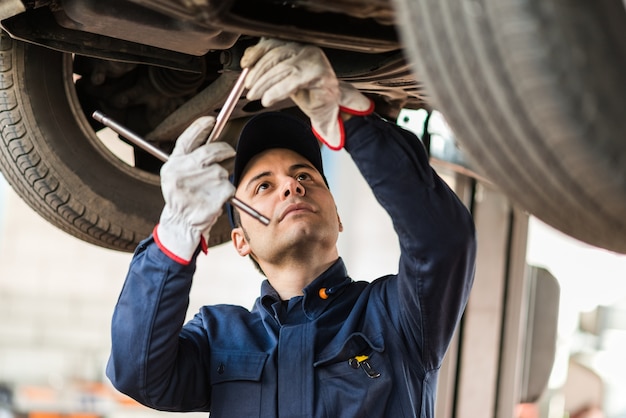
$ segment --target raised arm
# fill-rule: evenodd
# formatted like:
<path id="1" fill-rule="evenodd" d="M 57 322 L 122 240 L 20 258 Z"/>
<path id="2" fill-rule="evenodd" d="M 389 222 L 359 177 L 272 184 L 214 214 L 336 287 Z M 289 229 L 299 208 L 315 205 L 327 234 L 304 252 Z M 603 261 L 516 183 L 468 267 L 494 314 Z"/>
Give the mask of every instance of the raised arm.
<path id="1" fill-rule="evenodd" d="M 446 350 L 455 327 L 465 307 L 473 279 L 476 246 L 473 220 L 468 211 L 453 192 L 430 166 L 424 147 L 414 134 L 376 116 L 372 115 L 364 117 L 353 117 L 345 123 L 346 135 L 345 146 L 379 202 L 390 215 L 400 243 L 401 255 L 397 280 L 392 281 L 397 288 L 390 292 L 388 303 L 390 314 L 406 339 L 407 347 L 423 347 L 424 362 L 432 368 L 437 368 Z"/>
<path id="2" fill-rule="evenodd" d="M 151 237 L 141 243 L 134 256 L 122 291 L 115 310 L 112 323 L 112 349 L 106 372 L 114 386 L 143 404 L 158 409 L 178 411 L 209 410 L 211 392 L 207 364 L 210 359 L 206 334 L 198 316 L 183 328 L 197 252 L 208 240 L 210 230 L 221 212 L 224 204 L 234 193 L 234 188 L 228 179 L 228 172 L 218 164 L 236 153 L 229 144 L 219 142 L 204 144 L 215 120 L 211 117 L 202 117 L 189 126 L 177 140 L 174 151 L 161 170 L 161 186 L 165 202 L 160 221 Z"/>
<path id="3" fill-rule="evenodd" d="M 153 239 L 149 238 L 140 244 L 134 256 L 122 291 L 115 309 L 112 321 L 112 344 L 110 357 L 107 366 L 107 376 L 118 390 L 145 405 L 156 409 L 172 411 L 207 411 L 210 405 L 210 387 L 207 376 L 208 342 L 201 328 L 189 324 L 182 330 L 189 300 L 189 292 L 196 263 L 183 265 L 172 260 L 158 248 Z"/>

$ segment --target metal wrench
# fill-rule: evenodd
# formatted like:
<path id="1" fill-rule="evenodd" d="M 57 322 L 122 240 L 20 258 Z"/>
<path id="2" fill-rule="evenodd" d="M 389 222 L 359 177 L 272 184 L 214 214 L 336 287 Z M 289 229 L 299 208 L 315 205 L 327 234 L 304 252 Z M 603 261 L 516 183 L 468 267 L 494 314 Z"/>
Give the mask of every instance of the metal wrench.
<path id="1" fill-rule="evenodd" d="M 92 115 L 93 118 L 154 156 L 164 162 L 168 160 L 169 155 L 148 142 L 140 136 L 105 115 L 99 111 L 95 111 Z M 217 116 L 215 124 L 206 142 L 215 141 L 220 135 L 227 121 L 235 107 L 244 89 L 244 81 L 250 68 L 245 68 L 240 75 L 226 100 L 224 105 Z M 229 203 L 256 219 L 265 225 L 269 225 L 270 221 L 269 219 L 236 197 L 232 197 Z"/>

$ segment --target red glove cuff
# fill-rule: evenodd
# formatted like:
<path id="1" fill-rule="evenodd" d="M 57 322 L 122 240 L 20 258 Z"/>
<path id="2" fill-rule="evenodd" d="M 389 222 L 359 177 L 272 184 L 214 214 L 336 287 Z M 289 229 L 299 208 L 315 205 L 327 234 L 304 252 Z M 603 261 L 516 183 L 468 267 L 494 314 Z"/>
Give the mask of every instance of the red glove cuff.
<path id="1" fill-rule="evenodd" d="M 153 230 L 153 236 L 157 245 L 161 251 L 171 259 L 176 262 L 183 265 L 189 265 L 191 261 L 180 257 L 168 249 L 160 239 L 158 233 L 158 223 Z M 206 240 L 203 235 L 201 237 L 200 245 L 203 253 L 206 254 L 208 253 L 208 245 Z"/>
<path id="2" fill-rule="evenodd" d="M 339 110 L 337 120 L 339 131 L 340 138 L 339 139 L 338 145 L 332 145 L 312 126 L 312 130 L 317 139 L 323 143 L 330 149 L 336 151 L 340 150 L 344 147 L 345 141 L 345 135 L 344 122 L 341 116 L 341 112 L 347 113 L 351 115 L 358 116 L 366 116 L 372 114 L 375 108 L 375 104 L 370 98 L 369 100 L 370 103 L 368 108 L 364 110 L 359 110 L 353 109 L 343 106 L 339 106 Z"/>
<path id="3" fill-rule="evenodd" d="M 368 108 L 364 110 L 360 111 L 360 110 L 353 109 L 343 106 L 339 106 L 340 111 L 343 112 L 353 115 L 358 116 L 366 116 L 374 112 L 375 106 L 374 102 L 370 99 L 369 100 L 370 103 Z"/>

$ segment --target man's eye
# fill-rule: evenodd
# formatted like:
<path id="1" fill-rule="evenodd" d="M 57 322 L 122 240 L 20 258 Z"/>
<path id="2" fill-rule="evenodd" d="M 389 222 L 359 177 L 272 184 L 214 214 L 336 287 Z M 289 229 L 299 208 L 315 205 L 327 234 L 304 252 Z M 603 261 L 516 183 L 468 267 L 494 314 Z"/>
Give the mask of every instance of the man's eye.
<path id="1" fill-rule="evenodd" d="M 301 173 L 297 175 L 296 178 L 297 181 L 302 181 L 310 179 L 312 177 L 307 173 Z"/>
<path id="2" fill-rule="evenodd" d="M 256 193 L 262 192 L 266 190 L 270 187 L 269 184 L 270 183 L 263 182 L 258 185 L 256 189 Z"/>

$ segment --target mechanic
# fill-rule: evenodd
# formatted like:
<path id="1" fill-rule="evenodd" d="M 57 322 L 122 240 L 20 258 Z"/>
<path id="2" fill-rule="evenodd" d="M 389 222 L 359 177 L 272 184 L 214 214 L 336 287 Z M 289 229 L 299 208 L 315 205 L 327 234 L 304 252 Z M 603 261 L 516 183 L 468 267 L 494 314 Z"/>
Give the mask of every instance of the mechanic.
<path id="1" fill-rule="evenodd" d="M 165 206 L 154 234 L 138 245 L 112 319 L 112 350 L 106 372 L 115 387 L 148 407 L 170 411 L 209 411 L 211 417 L 433 417 L 439 367 L 467 301 L 473 279 L 475 255 L 475 233 L 471 215 L 429 165 L 426 152 L 415 135 L 375 115 L 371 101 L 350 85 L 339 81 L 321 49 L 311 46 L 265 39 L 245 52 L 240 65 L 252 68 L 246 82 L 249 100 L 260 99 L 266 107 L 290 97 L 309 118 L 312 126 L 284 113 L 268 112 L 252 118 L 240 133 L 232 182 L 218 163 L 236 154 L 230 146 L 220 142 L 203 145 L 215 119 L 208 117 L 199 118 L 180 137 L 161 173 Z M 368 282 L 355 282 L 349 277 L 335 245 L 342 226 L 325 177 L 317 137 L 333 150 L 345 147 L 376 196 L 391 217 L 400 242 L 399 272 Z M 267 227 L 231 206 L 232 240 L 240 256 L 250 256 L 266 277 L 252 311 L 234 305 L 203 306 L 193 319 L 184 324 L 196 258 L 223 206 L 233 194 L 271 219 Z"/>

